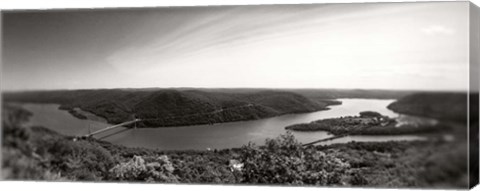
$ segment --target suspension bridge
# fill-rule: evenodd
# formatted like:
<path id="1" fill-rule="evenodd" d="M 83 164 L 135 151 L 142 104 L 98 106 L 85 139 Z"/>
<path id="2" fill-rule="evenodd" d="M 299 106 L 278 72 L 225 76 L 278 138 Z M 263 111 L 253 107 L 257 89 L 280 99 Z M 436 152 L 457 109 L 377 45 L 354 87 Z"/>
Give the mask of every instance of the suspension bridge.
<path id="1" fill-rule="evenodd" d="M 136 123 L 142 121 L 141 119 L 133 119 L 135 120 L 125 122 L 115 125 L 104 128 L 91 133 L 87 134 L 81 137 L 91 137 L 97 134 L 114 129 L 120 127 L 122 127 L 126 125 L 134 124 L 134 128 L 136 128 Z"/>
<path id="2" fill-rule="evenodd" d="M 175 118 L 179 118 L 182 117 L 182 118 L 194 116 L 201 115 L 213 114 L 223 112 L 227 110 L 229 110 L 244 107 L 250 107 L 255 106 L 252 104 L 247 104 L 245 105 L 228 108 L 224 108 L 209 112 L 192 114 L 180 116 L 170 116 L 162 118 L 153 118 L 139 119 L 135 118 L 134 120 L 123 122 L 115 125 L 109 126 L 104 128 L 87 134 L 76 138 L 73 140 L 77 140 L 79 138 L 89 138 L 101 133 L 104 132 L 112 130 L 116 128 L 123 127 L 127 125 L 134 124 L 134 128 L 135 130 L 137 126 L 137 122 L 145 121 L 160 120 Z M 317 144 L 317 143 L 329 141 L 347 136 L 348 135 L 339 135 L 331 137 L 322 139 L 304 144 L 302 144 L 303 147 Z"/>
<path id="3" fill-rule="evenodd" d="M 116 128 L 123 127 L 127 125 L 134 124 L 134 128 L 138 127 L 137 126 L 137 122 L 148 121 L 164 120 L 169 119 L 182 118 L 195 116 L 202 115 L 214 114 L 224 112 L 229 110 L 241 108 L 246 107 L 252 107 L 255 105 L 250 103 L 249 103 L 244 105 L 227 108 L 218 109 L 210 112 L 200 113 L 178 116 L 168 116 L 161 118 L 153 118 L 139 119 L 135 118 L 134 120 L 123 122 L 115 125 L 109 126 L 104 128 L 87 134 L 79 137 L 80 138 L 89 138 L 101 133 L 104 132 L 112 130 Z"/>

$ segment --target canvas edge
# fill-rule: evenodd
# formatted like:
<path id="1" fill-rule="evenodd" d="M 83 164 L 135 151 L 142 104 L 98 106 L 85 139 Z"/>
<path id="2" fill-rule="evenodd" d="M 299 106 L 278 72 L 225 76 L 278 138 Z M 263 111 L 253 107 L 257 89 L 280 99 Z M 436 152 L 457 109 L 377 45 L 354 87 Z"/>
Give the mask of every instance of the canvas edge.
<path id="1" fill-rule="evenodd" d="M 468 108 L 469 118 L 467 122 L 468 126 L 468 140 L 469 142 L 468 147 L 469 158 L 468 156 L 469 184 L 470 189 L 476 186 L 479 182 L 479 135 L 478 126 L 472 126 L 471 122 L 478 121 L 479 116 L 478 112 L 479 108 L 479 73 L 480 57 L 478 53 L 480 50 L 480 10 L 478 6 L 471 2 L 469 4 L 469 93 L 467 98 L 469 107 Z"/>

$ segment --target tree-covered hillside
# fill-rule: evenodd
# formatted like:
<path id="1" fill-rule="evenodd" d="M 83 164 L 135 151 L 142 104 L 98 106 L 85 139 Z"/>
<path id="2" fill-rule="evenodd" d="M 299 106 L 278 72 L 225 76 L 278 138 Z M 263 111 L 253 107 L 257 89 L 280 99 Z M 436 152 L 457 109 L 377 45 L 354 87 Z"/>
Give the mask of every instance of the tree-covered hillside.
<path id="1" fill-rule="evenodd" d="M 469 112 L 468 109 L 468 94 L 464 93 L 425 93 L 417 93 L 406 96 L 389 105 L 388 108 L 398 113 L 401 113 L 413 115 L 422 116 L 444 120 L 452 120 L 465 123 L 467 122 L 468 111 L 469 113 L 478 115 L 478 100 L 472 99 L 470 103 L 476 103 L 477 107 L 471 107 Z M 478 117 L 470 119 L 478 122 Z"/>
<path id="2" fill-rule="evenodd" d="M 94 139 L 78 140 L 62 135 L 43 127 L 27 126 L 25 122 L 30 114 L 21 108 L 5 106 L 2 110 L 2 178 L 9 180 L 91 181 L 182 183 L 237 184 L 298 185 L 364 187 L 417 188 L 451 188 L 464 189 L 468 187 L 467 145 L 464 139 L 459 138 L 452 142 L 438 138 L 427 141 L 418 141 L 364 142 L 354 142 L 324 146 L 303 146 L 290 134 L 283 135 L 275 139 L 266 140 L 264 145 L 249 144 L 239 148 L 205 151 L 165 151 L 141 148 L 129 148 Z"/>
<path id="3" fill-rule="evenodd" d="M 118 123 L 130 120 L 135 116 L 144 120 L 140 126 L 155 127 L 206 124 L 257 119 L 292 113 L 310 112 L 327 109 L 326 106 L 339 103 L 331 100 L 313 100 L 298 94 L 284 91 L 262 90 L 247 92 L 210 92 L 197 90 L 173 89 L 103 89 L 101 90 L 76 90 L 16 92 L 4 93 L 4 101 L 11 102 L 56 103 L 61 105 L 62 109 L 71 110 L 79 108 L 105 118 L 109 123 Z"/>

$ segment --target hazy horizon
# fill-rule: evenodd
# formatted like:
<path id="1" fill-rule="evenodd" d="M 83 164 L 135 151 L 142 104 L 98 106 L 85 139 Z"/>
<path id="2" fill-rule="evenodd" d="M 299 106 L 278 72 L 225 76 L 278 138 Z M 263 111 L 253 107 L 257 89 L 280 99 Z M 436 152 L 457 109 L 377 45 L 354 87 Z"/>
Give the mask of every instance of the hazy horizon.
<path id="1" fill-rule="evenodd" d="M 270 87 L 115 87 L 111 88 L 70 88 L 48 89 L 18 89 L 7 90 L 3 89 L 3 92 L 7 93 L 22 92 L 30 92 L 53 91 L 67 91 L 90 90 L 114 90 L 118 89 L 129 90 L 137 90 L 135 89 L 142 90 L 154 89 L 163 90 L 169 89 L 182 90 L 218 90 L 222 89 L 229 90 L 323 90 L 346 91 L 353 91 L 357 90 L 362 91 L 387 91 L 410 92 L 408 91 L 417 92 L 443 92 L 462 93 L 466 93 L 468 90 L 440 90 L 442 89 L 435 90 L 431 90 L 427 89 L 423 90 L 417 89 L 377 89 L 355 88 L 284 88 L 280 87 L 276 88 Z"/>
<path id="2" fill-rule="evenodd" d="M 9 91 L 34 90 L 140 88 L 256 88 L 279 89 L 367 89 L 390 90 L 463 91 L 468 90 L 468 2 L 429 2 L 425 3 L 387 3 L 341 4 L 184 7 L 38 11 L 13 11 L 3 12 L 2 77 L 2 89 Z"/>

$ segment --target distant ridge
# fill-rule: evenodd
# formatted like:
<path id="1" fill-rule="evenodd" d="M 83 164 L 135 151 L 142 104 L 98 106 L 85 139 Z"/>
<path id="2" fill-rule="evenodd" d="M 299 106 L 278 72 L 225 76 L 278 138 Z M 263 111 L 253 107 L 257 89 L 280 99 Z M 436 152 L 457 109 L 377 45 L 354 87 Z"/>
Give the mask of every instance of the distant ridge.
<path id="1" fill-rule="evenodd" d="M 452 120 L 466 123 L 468 115 L 468 104 L 467 100 L 468 94 L 466 93 L 453 93 L 449 92 L 437 93 L 424 92 L 422 93 L 417 93 L 406 96 L 390 104 L 388 108 L 396 112 L 405 114 L 421 116 L 439 119 L 444 120 Z M 474 113 L 478 114 L 478 106 L 477 109 L 469 112 Z M 476 120 L 478 121 L 478 116 Z"/>
<path id="2" fill-rule="evenodd" d="M 110 123 L 119 123 L 131 119 L 134 114 L 141 119 L 148 119 L 138 125 L 145 127 L 161 127 L 206 124 L 266 118 L 284 114 L 310 112 L 327 109 L 327 105 L 339 104 L 339 102 L 328 100 L 314 100 L 293 92 L 266 90 L 254 90 L 243 92 L 230 92 L 204 91 L 193 89 L 102 89 L 98 90 L 67 90 L 45 91 L 36 91 L 9 93 L 4 93 L 4 101 L 43 103 L 53 103 L 60 104 L 62 109 L 71 110 L 79 108 L 105 118 Z"/>

